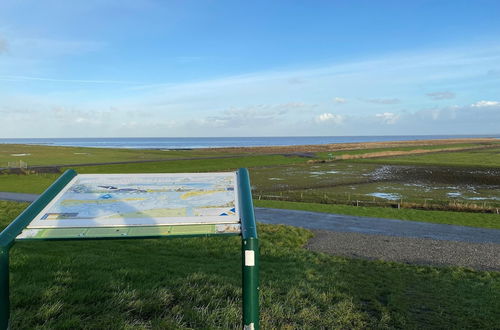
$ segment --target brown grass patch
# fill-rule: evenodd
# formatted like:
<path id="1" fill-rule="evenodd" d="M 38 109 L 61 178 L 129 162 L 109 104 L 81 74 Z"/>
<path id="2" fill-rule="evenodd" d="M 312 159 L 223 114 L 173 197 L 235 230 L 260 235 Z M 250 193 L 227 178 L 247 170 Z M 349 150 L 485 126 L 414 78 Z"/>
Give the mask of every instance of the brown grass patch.
<path id="1" fill-rule="evenodd" d="M 336 159 L 340 159 L 344 160 L 351 159 L 357 159 L 374 158 L 381 157 L 402 156 L 418 154 L 432 153 L 454 151 L 461 151 L 473 149 L 484 148 L 481 146 L 477 147 L 450 148 L 443 148 L 427 150 L 428 149 L 418 149 L 406 151 L 390 151 L 374 152 L 362 154 L 352 155 L 341 155 L 336 157 Z"/>
<path id="2" fill-rule="evenodd" d="M 464 138 L 462 139 L 447 139 L 429 140 L 407 141 L 374 142 L 358 143 L 342 143 L 334 144 L 312 145 L 286 146 L 252 147 L 215 148 L 212 150 L 221 151 L 225 151 L 233 153 L 238 152 L 264 154 L 293 153 L 324 152 L 334 152 L 351 150 L 383 148 L 400 147 L 447 145 L 470 143 L 485 144 L 492 144 L 500 142 L 498 139 L 492 138 Z M 453 148 L 446 148 L 447 151 Z"/>

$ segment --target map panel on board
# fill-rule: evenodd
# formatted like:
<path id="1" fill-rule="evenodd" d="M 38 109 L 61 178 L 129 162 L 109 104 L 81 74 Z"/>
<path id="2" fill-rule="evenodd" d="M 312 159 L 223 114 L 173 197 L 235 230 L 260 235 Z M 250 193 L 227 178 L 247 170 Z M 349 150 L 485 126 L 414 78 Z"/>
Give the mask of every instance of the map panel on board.
<path id="1" fill-rule="evenodd" d="M 239 223 L 236 172 L 221 173 L 157 174 L 79 174 L 34 218 L 27 228 L 89 228 L 93 227 L 148 226 L 211 224 L 230 224 Z"/>

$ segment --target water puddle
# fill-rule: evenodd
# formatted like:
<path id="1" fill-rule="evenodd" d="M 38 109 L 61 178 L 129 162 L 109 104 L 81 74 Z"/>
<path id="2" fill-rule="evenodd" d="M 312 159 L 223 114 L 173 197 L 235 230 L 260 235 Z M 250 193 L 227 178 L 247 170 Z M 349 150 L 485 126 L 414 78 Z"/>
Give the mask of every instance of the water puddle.
<path id="1" fill-rule="evenodd" d="M 339 171 L 331 170 L 329 171 L 312 171 L 311 170 L 310 175 L 316 175 L 333 174 L 340 173 Z"/>
<path id="2" fill-rule="evenodd" d="M 494 201 L 500 200 L 500 198 L 496 197 L 465 197 L 465 199 L 470 200 L 484 201 L 487 200 L 496 200 Z"/>
<path id="3" fill-rule="evenodd" d="M 391 193 L 383 193 L 378 192 L 374 193 L 366 194 L 366 195 L 380 198 L 388 200 L 397 200 L 401 198 L 399 194 Z"/>

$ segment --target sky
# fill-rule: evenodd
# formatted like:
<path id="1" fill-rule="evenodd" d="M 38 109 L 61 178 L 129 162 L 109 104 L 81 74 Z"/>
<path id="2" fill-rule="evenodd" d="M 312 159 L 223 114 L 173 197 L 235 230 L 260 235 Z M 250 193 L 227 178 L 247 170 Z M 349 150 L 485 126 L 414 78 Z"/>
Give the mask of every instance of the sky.
<path id="1" fill-rule="evenodd" d="M 91 0 L 79 1 L 0 0 L 0 138 L 269 136 L 330 136 L 448 134 L 500 134 L 500 1 L 470 0 L 357 1 L 308 1 L 142 0 Z"/>

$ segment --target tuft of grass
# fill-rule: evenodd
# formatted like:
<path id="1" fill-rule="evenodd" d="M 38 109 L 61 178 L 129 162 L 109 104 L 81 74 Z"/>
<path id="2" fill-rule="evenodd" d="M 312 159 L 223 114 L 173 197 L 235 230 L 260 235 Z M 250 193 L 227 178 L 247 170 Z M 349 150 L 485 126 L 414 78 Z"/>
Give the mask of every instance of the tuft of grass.
<path id="1" fill-rule="evenodd" d="M 272 208 L 300 210 L 316 212 L 332 213 L 359 216 L 417 221 L 435 223 L 476 227 L 485 228 L 500 229 L 500 216 L 496 214 L 491 214 L 464 212 L 438 211 L 407 209 L 398 209 L 379 207 L 360 207 L 344 205 L 279 201 L 261 200 L 254 201 L 255 206 Z"/>
<path id="2" fill-rule="evenodd" d="M 12 329 L 56 328 L 65 329 L 191 329 L 195 328 L 226 329 L 241 328 L 241 243 L 238 237 L 217 238 L 163 239 L 110 241 L 23 242 L 15 245 L 11 251 L 11 281 Z M 306 250 L 302 247 L 312 235 L 307 230 L 285 226 L 259 225 L 261 244 L 261 325 L 263 329 L 330 329 L 403 328 L 408 329 L 431 328 L 448 328 L 458 324 L 461 328 L 490 329 L 497 327 L 500 307 L 500 272 L 480 272 L 462 268 L 438 268 L 377 261 L 359 260 L 331 256 Z M 0 228 L 4 227 L 27 205 L 0 201 Z"/>

